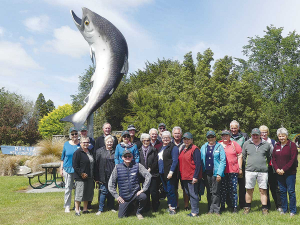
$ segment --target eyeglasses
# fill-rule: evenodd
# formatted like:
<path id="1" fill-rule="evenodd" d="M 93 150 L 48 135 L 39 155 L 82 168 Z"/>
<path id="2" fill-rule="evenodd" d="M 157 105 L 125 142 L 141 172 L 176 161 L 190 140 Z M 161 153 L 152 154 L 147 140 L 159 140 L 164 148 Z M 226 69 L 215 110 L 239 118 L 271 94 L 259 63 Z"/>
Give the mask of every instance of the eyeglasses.
<path id="1" fill-rule="evenodd" d="M 142 141 L 149 142 L 150 142 L 149 138 L 148 140 L 144 140 Z"/>
<path id="2" fill-rule="evenodd" d="M 164 127 L 160 127 L 159 130 L 164 130 L 165 128 Z"/>
<path id="3" fill-rule="evenodd" d="M 89 144 L 89 142 L 81 142 L 84 144 Z"/>
<path id="4" fill-rule="evenodd" d="M 123 138 L 130 138 L 130 135 L 124 135 Z"/>
<path id="5" fill-rule="evenodd" d="M 71 136 L 78 135 L 78 133 L 72 133 Z"/>
<path id="6" fill-rule="evenodd" d="M 131 158 L 133 156 L 129 155 L 126 155 L 122 157 L 126 158 Z"/>

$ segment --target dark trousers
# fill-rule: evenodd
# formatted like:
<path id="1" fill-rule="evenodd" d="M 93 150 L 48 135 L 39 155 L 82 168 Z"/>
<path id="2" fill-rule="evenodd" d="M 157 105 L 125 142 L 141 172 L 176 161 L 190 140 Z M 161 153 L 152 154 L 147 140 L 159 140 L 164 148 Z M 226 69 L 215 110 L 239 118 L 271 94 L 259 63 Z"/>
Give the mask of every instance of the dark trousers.
<path id="1" fill-rule="evenodd" d="M 272 166 L 269 166 L 268 171 L 268 185 L 267 194 L 268 200 L 267 198 L 267 203 L 269 210 L 271 207 L 270 198 L 269 189 L 271 192 L 272 196 L 275 203 L 276 209 L 281 208 L 280 190 L 279 190 L 277 178 L 277 174 L 275 173 L 274 172 Z"/>
<path id="2" fill-rule="evenodd" d="M 143 210 L 148 211 L 150 208 L 150 196 L 151 194 L 152 205 L 152 209 L 154 212 L 158 211 L 158 208 L 160 204 L 159 199 L 159 190 L 158 192 L 159 185 L 161 181 L 160 182 L 160 177 L 152 177 L 151 180 L 150 186 L 148 190 L 144 193 L 147 195 L 147 199 L 145 207 L 145 209 Z"/>
<path id="3" fill-rule="evenodd" d="M 228 207 L 236 208 L 237 206 L 238 195 L 237 194 L 237 187 L 238 173 L 225 173 L 225 177 L 222 178 L 221 198 L 221 207 L 225 209 L 225 203 L 227 199 L 229 199 L 229 203 Z"/>
<path id="4" fill-rule="evenodd" d="M 195 214 L 199 214 L 199 183 L 192 184 L 192 181 L 190 180 L 181 180 L 184 188 L 185 193 L 190 197 L 191 211 L 191 212 Z"/>
<path id="5" fill-rule="evenodd" d="M 145 193 L 141 193 L 138 197 L 136 194 L 128 201 L 124 201 L 126 202 L 119 204 L 119 211 L 118 216 L 119 218 L 126 217 L 129 213 L 130 210 L 129 209 L 131 205 L 132 205 L 134 201 L 136 201 L 138 202 L 138 206 L 136 214 L 140 214 L 144 207 L 145 206 L 147 197 Z"/>
<path id="6" fill-rule="evenodd" d="M 221 181 L 219 182 L 216 181 L 216 177 L 212 175 L 205 175 L 204 177 L 205 181 L 205 185 L 207 190 L 208 211 L 211 213 L 220 213 L 220 197 Z"/>
<path id="7" fill-rule="evenodd" d="M 243 176 L 242 178 L 238 178 L 239 190 L 239 205 L 241 209 L 245 207 L 245 202 L 246 204 L 245 199 L 246 192 L 245 183 L 245 169 L 243 166 Z"/>

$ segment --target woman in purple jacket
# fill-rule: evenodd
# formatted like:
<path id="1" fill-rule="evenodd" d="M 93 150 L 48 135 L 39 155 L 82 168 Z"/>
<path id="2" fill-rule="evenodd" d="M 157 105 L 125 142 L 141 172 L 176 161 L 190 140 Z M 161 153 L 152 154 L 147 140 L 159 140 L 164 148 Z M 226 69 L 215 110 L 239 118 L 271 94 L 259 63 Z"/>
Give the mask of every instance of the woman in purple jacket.
<path id="1" fill-rule="evenodd" d="M 277 174 L 278 183 L 280 191 L 280 195 L 282 206 L 282 210 L 281 214 L 286 214 L 288 210 L 287 191 L 289 194 L 289 200 L 290 216 L 293 217 L 296 213 L 296 200 L 295 187 L 296 175 L 298 163 L 297 159 L 298 153 L 297 149 L 296 144 L 288 140 L 288 133 L 287 129 L 283 128 L 279 128 L 277 131 L 277 135 L 279 140 L 280 141 L 275 144 L 272 157 L 272 164 Z"/>

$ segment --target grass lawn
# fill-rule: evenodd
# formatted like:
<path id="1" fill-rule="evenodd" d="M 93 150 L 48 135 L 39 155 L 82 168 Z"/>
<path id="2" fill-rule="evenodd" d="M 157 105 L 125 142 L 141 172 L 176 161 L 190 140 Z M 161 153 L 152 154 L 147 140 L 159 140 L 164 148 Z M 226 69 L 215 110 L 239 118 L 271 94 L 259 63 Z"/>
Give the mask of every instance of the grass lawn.
<path id="1" fill-rule="evenodd" d="M 40 193 L 36 194 L 17 192 L 28 187 L 28 178 L 15 176 L 11 177 L 0 177 L 0 197 L 1 201 L 0 206 L 0 224 L 90 224 L 165 224 L 231 224 L 229 225 L 238 224 L 300 224 L 300 217 L 299 212 L 295 217 L 291 218 L 287 215 L 280 215 L 274 208 L 274 203 L 271 198 L 272 208 L 269 215 L 263 216 L 261 212 L 261 206 L 257 186 L 254 192 L 254 200 L 252 204 L 252 212 L 248 215 L 243 215 L 241 210 L 238 214 L 232 214 L 229 212 L 225 212 L 219 217 L 215 215 L 206 215 L 207 209 L 207 204 L 206 197 L 202 197 L 200 204 L 200 217 L 196 218 L 189 218 L 186 211 L 179 211 L 176 215 L 171 216 L 166 213 L 167 204 L 165 200 L 161 202 L 160 212 L 155 213 L 151 213 L 144 214 L 145 219 L 139 222 L 134 215 L 123 219 L 118 218 L 117 213 L 109 212 L 105 212 L 99 216 L 94 215 L 97 211 L 98 207 L 97 200 L 98 194 L 95 190 L 93 205 L 93 214 L 83 215 L 79 217 L 75 217 L 74 212 L 68 213 L 64 213 L 63 205 L 64 193 Z M 296 191 L 298 202 L 300 198 L 300 186 L 299 177 L 300 171 L 298 171 L 296 187 Z M 183 208 L 182 190 L 179 190 L 180 196 L 180 208 Z M 298 211 L 298 213 L 300 208 L 298 203 Z"/>

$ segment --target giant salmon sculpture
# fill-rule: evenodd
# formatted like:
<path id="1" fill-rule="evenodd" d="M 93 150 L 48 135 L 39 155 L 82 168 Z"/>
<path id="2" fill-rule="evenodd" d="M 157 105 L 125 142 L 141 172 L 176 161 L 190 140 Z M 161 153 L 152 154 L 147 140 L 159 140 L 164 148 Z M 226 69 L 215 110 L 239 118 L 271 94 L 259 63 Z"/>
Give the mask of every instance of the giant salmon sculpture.
<path id="1" fill-rule="evenodd" d="M 96 67 L 94 73 L 91 78 L 92 87 L 88 95 L 84 100 L 85 104 L 83 108 L 79 111 L 60 120 L 63 121 L 72 122 L 74 126 L 78 129 L 84 124 L 88 117 L 106 101 L 113 93 L 122 79 L 123 75 L 128 72 L 128 49 L 126 40 L 122 34 L 111 22 L 97 14 L 86 8 L 82 8 L 82 19 L 76 16 L 74 12 L 71 9 L 71 14 L 75 23 L 75 24 L 83 36 L 90 46 L 90 54 L 92 61 Z"/>

